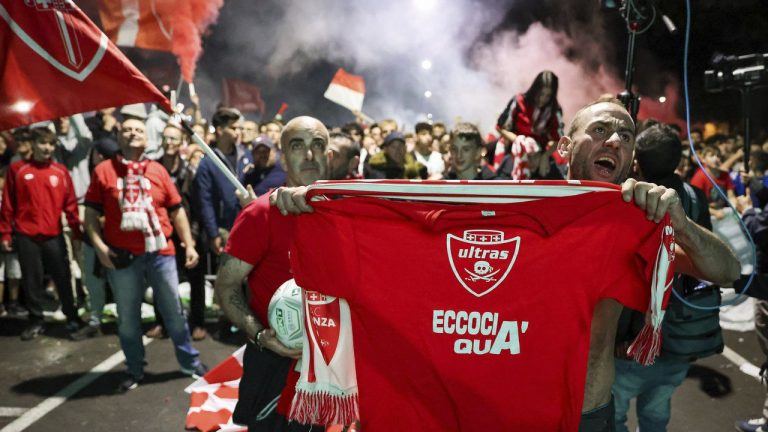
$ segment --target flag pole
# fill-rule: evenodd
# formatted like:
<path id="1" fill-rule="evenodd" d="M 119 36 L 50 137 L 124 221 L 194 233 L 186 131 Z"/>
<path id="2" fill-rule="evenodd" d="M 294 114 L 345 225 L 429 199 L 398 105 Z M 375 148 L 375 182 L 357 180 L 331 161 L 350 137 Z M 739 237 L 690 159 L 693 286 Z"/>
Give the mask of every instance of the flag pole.
<path id="1" fill-rule="evenodd" d="M 370 123 L 371 124 L 375 123 L 375 120 L 361 111 L 357 111 L 357 115 L 358 113 L 362 119 Z M 353 111 L 353 114 L 355 114 L 355 111 Z"/>
<path id="2" fill-rule="evenodd" d="M 179 96 L 180 96 L 182 89 L 183 80 L 183 76 L 184 75 L 180 74 L 176 90 L 176 94 Z M 175 107 L 174 108 L 175 110 Z"/>
<path id="3" fill-rule="evenodd" d="M 205 141 L 198 135 L 194 131 L 182 114 L 176 111 L 178 108 L 176 105 L 176 92 L 172 89 L 171 94 L 170 103 L 173 109 L 169 114 L 174 118 L 178 120 L 185 131 L 213 162 L 216 167 L 222 172 L 230 183 L 245 196 L 250 196 L 247 190 Z"/>
<path id="4" fill-rule="evenodd" d="M 192 139 L 204 152 L 212 160 L 214 164 L 225 176 L 230 183 L 245 196 L 250 196 L 247 190 L 224 163 L 204 140 L 198 135 L 194 131 L 187 121 L 181 118 L 181 124 L 185 131 L 190 135 Z"/>

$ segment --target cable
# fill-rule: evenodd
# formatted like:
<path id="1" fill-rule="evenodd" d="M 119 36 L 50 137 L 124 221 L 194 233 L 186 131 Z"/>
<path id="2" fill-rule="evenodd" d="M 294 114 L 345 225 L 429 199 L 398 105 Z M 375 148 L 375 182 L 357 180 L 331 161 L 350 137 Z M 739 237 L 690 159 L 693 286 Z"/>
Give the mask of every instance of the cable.
<path id="1" fill-rule="evenodd" d="M 688 77 L 688 55 L 690 39 L 691 17 L 691 9 L 690 0 L 686 0 L 686 27 L 685 31 L 683 75 L 684 81 L 684 93 L 686 112 L 686 124 L 688 132 L 688 137 L 691 153 L 702 171 L 723 198 L 727 204 L 733 211 L 735 215 L 739 214 L 728 200 L 726 195 L 709 174 L 703 165 L 696 152 L 690 137 L 691 128 Z M 673 293 L 683 304 L 694 309 L 703 310 L 714 310 L 735 304 L 751 285 L 755 276 L 757 262 L 756 253 L 756 247 L 752 237 L 742 219 L 739 217 L 739 222 L 751 245 L 753 260 L 753 271 L 744 288 L 733 300 L 714 307 L 704 307 L 692 304 L 683 298 L 673 287 L 672 289 Z"/>
<path id="2" fill-rule="evenodd" d="M 656 7 L 651 3 L 650 5 L 652 14 L 650 20 L 646 26 L 639 30 L 633 30 L 630 25 L 633 10 L 638 17 L 639 21 L 646 20 L 647 16 L 642 14 L 640 10 L 635 5 L 634 0 L 628 0 L 627 11 L 627 29 L 628 31 L 637 35 L 642 34 L 648 31 L 651 27 L 655 21 L 657 12 L 656 11 Z"/>

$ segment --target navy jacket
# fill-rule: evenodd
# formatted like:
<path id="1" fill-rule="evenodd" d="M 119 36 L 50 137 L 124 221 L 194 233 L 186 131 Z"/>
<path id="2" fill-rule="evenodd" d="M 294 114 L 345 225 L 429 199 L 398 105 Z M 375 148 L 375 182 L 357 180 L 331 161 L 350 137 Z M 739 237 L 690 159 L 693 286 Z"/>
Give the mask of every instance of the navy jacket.
<path id="1" fill-rule="evenodd" d="M 195 174 L 193 197 L 198 207 L 203 229 L 209 239 L 213 239 L 219 235 L 219 228 L 230 230 L 240 209 L 239 203 L 235 194 L 235 188 L 209 157 L 205 157 L 201 161 Z M 244 170 L 247 165 L 253 163 L 251 154 L 242 145 L 238 145 L 236 149 L 237 157 L 237 166 L 232 168 L 223 153 L 214 147 L 214 151 L 218 156 L 230 169 L 242 184 L 244 180 Z"/>
<path id="2" fill-rule="evenodd" d="M 245 175 L 245 183 L 251 185 L 256 195 L 260 196 L 272 189 L 282 186 L 287 182 L 287 174 L 279 161 L 274 166 L 262 170 L 256 169 L 252 169 L 249 173 Z"/>

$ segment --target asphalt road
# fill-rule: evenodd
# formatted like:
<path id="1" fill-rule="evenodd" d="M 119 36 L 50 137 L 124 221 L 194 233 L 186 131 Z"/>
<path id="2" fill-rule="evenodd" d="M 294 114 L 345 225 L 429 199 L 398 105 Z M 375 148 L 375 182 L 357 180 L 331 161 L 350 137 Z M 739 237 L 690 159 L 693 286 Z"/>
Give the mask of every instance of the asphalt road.
<path id="1" fill-rule="evenodd" d="M 116 394 L 115 390 L 121 378 L 124 366 L 120 364 L 100 375 L 80 391 L 68 398 L 60 400 L 61 404 L 38 418 L 23 430 L 31 432 L 60 430 L 65 431 L 182 431 L 190 397 L 182 391 L 192 380 L 179 372 L 170 340 L 153 340 L 147 347 L 146 381 L 140 387 L 125 394 Z M 29 409 L 45 407 L 56 401 L 50 398 L 69 385 L 89 374 L 92 369 L 120 351 L 114 323 L 106 325 L 103 336 L 80 342 L 67 341 L 62 324 L 51 324 L 45 335 L 26 343 L 19 339 L 24 320 L 2 318 L 0 322 L 0 432 L 6 432 L 5 427 Z M 756 379 L 745 374 L 721 354 L 697 362 L 673 399 L 673 414 L 669 431 L 734 431 L 734 419 L 752 417 L 759 415 L 766 392 Z M 753 333 L 726 332 L 726 345 L 755 365 L 760 365 L 763 359 Z M 209 338 L 195 344 L 200 351 L 204 362 L 212 366 L 229 356 L 243 342 L 236 336 L 226 343 Z M 631 430 L 634 430 L 634 420 L 630 420 Z"/>

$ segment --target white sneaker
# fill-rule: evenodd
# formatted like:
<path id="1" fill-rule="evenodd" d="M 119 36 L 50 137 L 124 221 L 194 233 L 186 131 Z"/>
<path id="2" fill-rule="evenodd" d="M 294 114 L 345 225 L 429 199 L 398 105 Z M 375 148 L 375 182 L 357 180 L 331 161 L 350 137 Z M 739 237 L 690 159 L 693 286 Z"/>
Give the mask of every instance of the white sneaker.
<path id="1" fill-rule="evenodd" d="M 765 418 L 758 418 L 756 419 L 740 420 L 736 422 L 735 426 L 737 431 L 744 432 L 768 432 L 768 425 Z"/>

